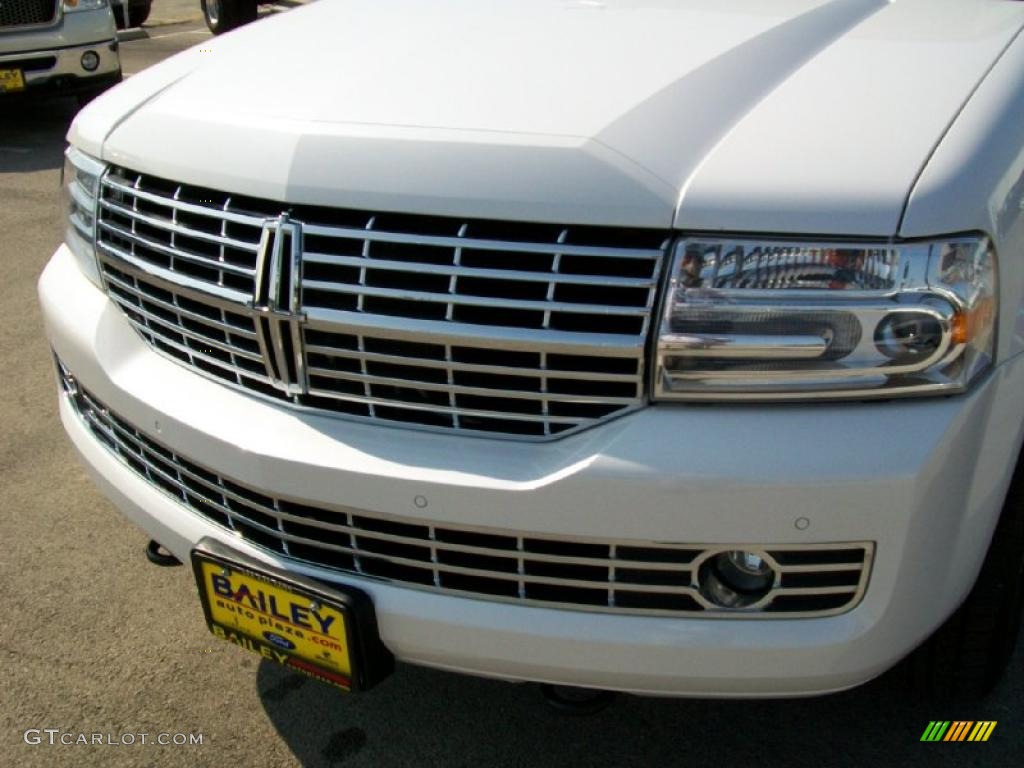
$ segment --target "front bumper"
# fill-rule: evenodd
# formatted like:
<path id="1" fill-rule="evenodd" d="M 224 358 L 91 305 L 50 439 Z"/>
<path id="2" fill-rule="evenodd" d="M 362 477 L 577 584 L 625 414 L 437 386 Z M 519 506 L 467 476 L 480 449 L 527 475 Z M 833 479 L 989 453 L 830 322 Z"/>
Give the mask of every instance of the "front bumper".
<path id="1" fill-rule="evenodd" d="M 121 72 L 117 40 L 106 40 L 67 48 L 34 50 L 29 52 L 0 55 L 0 68 L 17 68 L 22 70 L 27 91 L 45 88 L 62 92 L 75 92 L 81 90 L 99 88 L 104 85 L 113 85 L 121 80 Z M 89 51 L 95 52 L 99 57 L 99 66 L 93 71 L 88 71 L 81 65 L 82 55 Z"/>
<path id="2" fill-rule="evenodd" d="M 116 31 L 110 9 L 105 7 L 95 10 L 65 14 L 61 11 L 53 24 L 35 27 L 4 29 L 5 34 L 0 34 L 0 68 L 17 68 L 22 70 L 26 87 L 29 91 L 43 88 L 66 92 L 97 89 L 120 81 L 121 69 Z M 81 64 L 82 54 L 93 50 L 99 57 L 99 66 L 93 71 L 86 71 Z"/>
<path id="3" fill-rule="evenodd" d="M 69 252 L 62 246 L 40 278 L 40 293 L 50 344 L 79 381 L 128 420 L 197 462 L 271 494 L 442 523 L 551 534 L 645 541 L 794 544 L 865 541 L 877 543 L 871 579 L 864 600 L 851 612 L 825 618 L 760 620 L 624 616 L 499 603 L 423 592 L 358 577 L 329 579 L 356 584 L 374 598 L 383 641 L 399 659 L 473 674 L 668 695 L 777 696 L 821 693 L 854 686 L 881 673 L 914 648 L 955 609 L 973 584 L 994 528 L 1021 440 L 1021 415 L 1024 411 L 1024 360 L 1006 362 L 966 397 L 834 405 L 652 407 L 559 441 L 540 444 L 428 434 L 288 411 L 225 388 L 153 353 L 105 296 L 83 277 Z M 324 578 L 328 575 L 254 548 L 186 509 L 141 479 L 100 445 L 62 398 L 61 416 L 72 441 L 102 489 L 126 515 L 183 560 L 202 537 L 210 536 L 263 561 Z"/>

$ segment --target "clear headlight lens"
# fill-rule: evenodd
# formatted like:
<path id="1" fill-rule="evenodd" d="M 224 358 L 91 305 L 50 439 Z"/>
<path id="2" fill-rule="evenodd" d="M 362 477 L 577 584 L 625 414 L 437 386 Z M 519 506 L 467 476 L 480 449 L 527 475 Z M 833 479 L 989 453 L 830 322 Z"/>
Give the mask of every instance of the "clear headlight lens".
<path id="1" fill-rule="evenodd" d="M 940 241 L 874 245 L 843 243 L 770 242 L 739 239 L 684 239 L 676 245 L 656 350 L 654 396 L 661 399 L 796 399 L 808 397 L 855 398 L 959 392 L 991 365 L 994 352 L 997 293 L 995 255 L 987 238 L 967 236 Z"/>
<path id="2" fill-rule="evenodd" d="M 108 6 L 108 0 L 63 0 L 62 5 L 65 13 L 70 13 L 82 11 L 87 11 L 100 9 Z"/>
<path id="3" fill-rule="evenodd" d="M 76 258 L 84 274 L 98 286 L 102 286 L 95 254 L 95 234 L 97 203 L 100 178 L 105 167 L 101 162 L 83 153 L 74 147 L 69 147 L 65 154 L 65 160 L 62 174 L 65 232 L 65 242 Z"/>

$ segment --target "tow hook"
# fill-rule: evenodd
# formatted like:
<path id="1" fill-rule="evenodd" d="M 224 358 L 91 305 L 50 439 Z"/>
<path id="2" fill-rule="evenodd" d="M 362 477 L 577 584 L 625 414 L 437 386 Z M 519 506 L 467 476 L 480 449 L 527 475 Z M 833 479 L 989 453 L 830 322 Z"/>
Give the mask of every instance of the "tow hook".
<path id="1" fill-rule="evenodd" d="M 551 706 L 564 714 L 576 716 L 593 715 L 603 710 L 610 705 L 617 695 L 612 691 L 546 684 L 541 684 L 540 688 L 546 702 Z"/>
<path id="2" fill-rule="evenodd" d="M 148 560 L 155 565 L 162 567 L 170 567 L 182 565 L 181 561 L 176 558 L 171 552 L 154 540 L 150 540 L 146 546 L 145 553 Z"/>

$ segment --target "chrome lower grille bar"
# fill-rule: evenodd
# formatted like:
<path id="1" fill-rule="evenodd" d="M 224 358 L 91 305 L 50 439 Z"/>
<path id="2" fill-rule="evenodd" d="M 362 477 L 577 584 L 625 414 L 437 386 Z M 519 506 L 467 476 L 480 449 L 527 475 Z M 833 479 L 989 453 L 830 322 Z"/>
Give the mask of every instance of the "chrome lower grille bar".
<path id="1" fill-rule="evenodd" d="M 494 528 L 443 525 L 424 520 L 378 515 L 366 511 L 310 504 L 306 501 L 271 496 L 197 464 L 143 432 L 113 412 L 86 390 L 60 365 L 64 394 L 93 435 L 128 467 L 188 509 L 264 550 L 340 574 L 350 574 L 447 594 L 534 605 L 623 614 L 747 618 L 818 617 L 842 613 L 854 607 L 864 595 L 873 555 L 873 544 L 862 542 L 829 544 L 758 546 L 776 566 L 780 577 L 770 592 L 751 609 L 725 611 L 706 600 L 699 587 L 700 574 L 711 557 L 735 546 L 560 537 Z"/>

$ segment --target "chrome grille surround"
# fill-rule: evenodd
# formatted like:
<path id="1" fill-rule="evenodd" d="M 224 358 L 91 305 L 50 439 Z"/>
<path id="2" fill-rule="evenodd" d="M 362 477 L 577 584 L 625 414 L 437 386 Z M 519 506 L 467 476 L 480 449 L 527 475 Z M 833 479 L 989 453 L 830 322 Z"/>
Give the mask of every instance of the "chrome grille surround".
<path id="1" fill-rule="evenodd" d="M 252 544 L 285 558 L 319 568 L 446 594 L 524 604 L 621 614 L 755 619 L 821 617 L 843 613 L 858 605 L 865 592 L 874 554 L 872 542 L 801 545 L 709 545 L 559 537 L 496 529 L 433 524 L 428 521 L 381 516 L 344 508 L 328 508 L 264 494 L 200 466 L 147 435 L 111 411 L 82 387 L 58 360 L 61 387 L 73 408 L 97 440 L 134 472 L 192 511 Z M 759 603 L 740 610 L 722 610 L 706 600 L 696 586 L 700 565 L 720 552 L 739 548 L 756 550 L 769 560 L 778 574 L 774 588 Z"/>
<path id="2" fill-rule="evenodd" d="M 109 295 L 152 347 L 210 376 L 258 394 L 305 407 L 379 421 L 526 439 L 551 439 L 644 406 L 645 345 L 669 236 L 664 232 L 485 221 L 302 207 L 239 197 L 112 168 L 102 178 L 97 227 L 97 255 Z"/>

